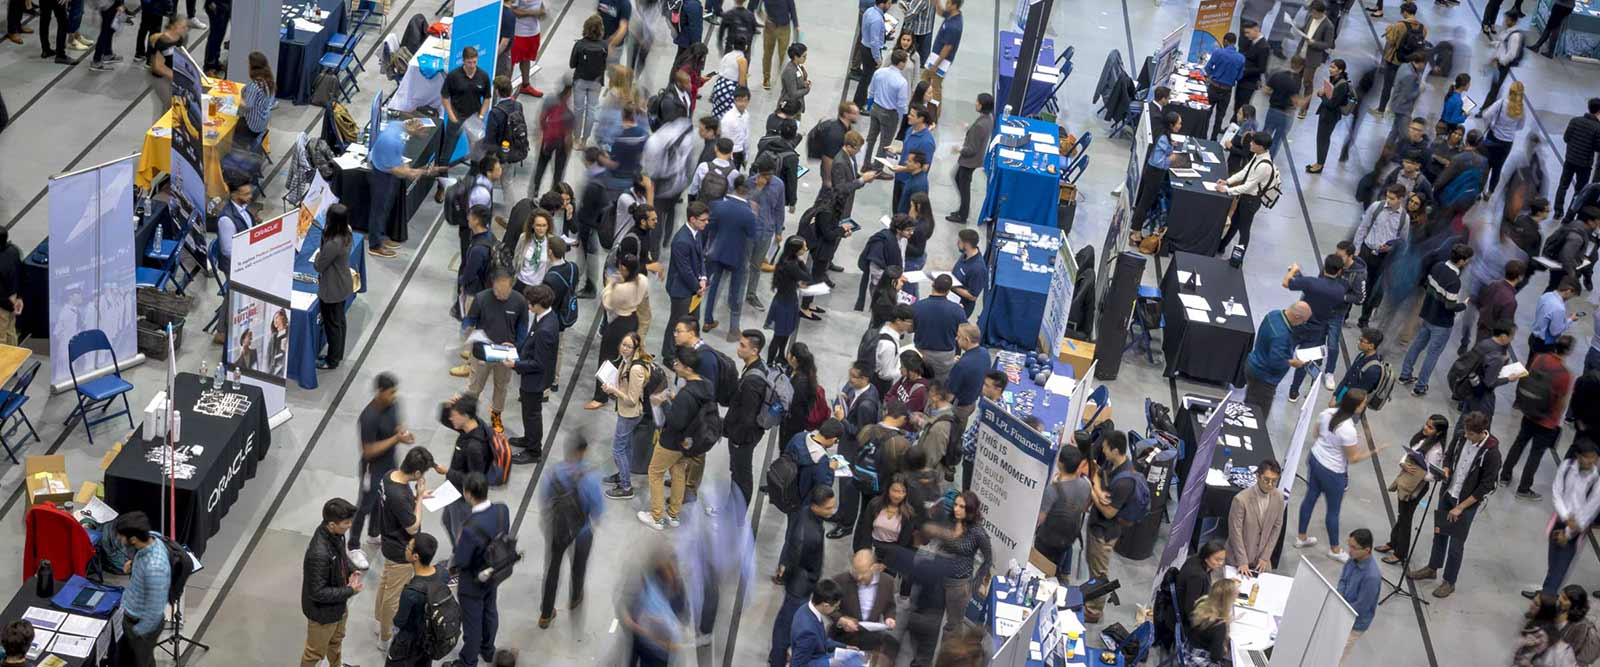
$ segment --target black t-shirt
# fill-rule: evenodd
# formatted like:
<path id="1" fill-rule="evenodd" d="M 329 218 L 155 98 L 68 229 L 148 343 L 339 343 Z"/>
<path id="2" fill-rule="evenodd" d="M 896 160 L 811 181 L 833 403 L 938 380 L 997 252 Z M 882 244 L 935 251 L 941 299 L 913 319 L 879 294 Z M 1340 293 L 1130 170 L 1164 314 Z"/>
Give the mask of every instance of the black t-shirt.
<path id="1" fill-rule="evenodd" d="M 1269 100 L 1269 107 L 1278 110 L 1289 110 L 1294 107 L 1293 97 L 1300 92 L 1301 77 L 1289 70 L 1285 69 L 1272 73 L 1267 80 L 1267 84 L 1272 90 Z"/>
<path id="2" fill-rule="evenodd" d="M 515 291 L 510 292 L 504 301 L 496 299 L 492 288 L 479 292 L 475 297 L 469 311 L 469 318 L 473 320 L 476 328 L 484 332 L 489 340 L 497 344 L 513 344 L 517 342 L 519 331 L 526 326 L 530 318 L 529 308 L 525 298 Z"/>
<path id="3" fill-rule="evenodd" d="M 477 114 L 490 94 L 490 81 L 485 71 L 479 67 L 471 78 L 466 75 L 464 68 L 458 68 L 448 73 L 443 86 L 442 93 L 456 113 L 461 119 Z"/>
<path id="4" fill-rule="evenodd" d="M 1120 515 L 1131 502 L 1136 491 L 1134 484 L 1138 481 L 1136 477 L 1117 477 L 1118 473 L 1132 470 L 1132 460 L 1124 462 L 1123 466 L 1109 472 L 1105 477 L 1109 480 L 1108 491 L 1110 498 L 1110 503 Z M 1119 539 L 1122 527 L 1115 516 L 1106 518 L 1097 507 L 1091 507 L 1089 525 L 1090 534 L 1107 541 Z"/>
<path id="5" fill-rule="evenodd" d="M 381 553 L 388 562 L 401 563 L 406 562 L 405 552 L 412 536 L 407 530 L 416 520 L 416 495 L 409 484 L 396 482 L 389 476 L 384 476 L 382 487 L 382 504 L 380 516 L 380 532 L 382 539 Z"/>
<path id="6" fill-rule="evenodd" d="M 19 249 L 14 244 L 10 244 L 0 250 L 0 311 L 12 312 L 13 308 L 10 297 L 16 295 L 20 282 L 20 273 L 21 259 Z"/>
<path id="7" fill-rule="evenodd" d="M 820 158 L 824 156 L 831 158 L 835 157 L 843 148 L 848 128 L 836 117 L 822 122 L 818 135 L 818 147 L 821 153 L 815 157 Z"/>
<path id="8" fill-rule="evenodd" d="M 369 403 L 358 416 L 358 431 L 361 445 L 386 440 L 395 436 L 399 429 L 399 413 L 397 405 L 393 404 L 379 408 L 375 403 Z M 392 447 L 371 460 L 364 460 L 363 465 L 381 473 L 386 473 L 399 467 L 396 448 Z"/>
<path id="9" fill-rule="evenodd" d="M 164 58 L 165 65 L 169 70 L 172 68 L 174 60 L 174 48 L 183 45 L 183 40 L 180 38 L 168 38 L 162 33 L 158 33 L 151 38 L 151 51 L 160 55 Z"/>

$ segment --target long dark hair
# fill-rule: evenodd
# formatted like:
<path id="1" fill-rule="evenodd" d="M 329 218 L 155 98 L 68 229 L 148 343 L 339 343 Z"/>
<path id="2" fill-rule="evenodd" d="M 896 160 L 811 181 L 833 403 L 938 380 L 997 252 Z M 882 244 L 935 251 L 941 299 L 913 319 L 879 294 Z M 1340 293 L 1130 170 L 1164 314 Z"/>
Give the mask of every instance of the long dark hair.
<path id="1" fill-rule="evenodd" d="M 1560 594 L 1566 597 L 1569 605 L 1566 615 L 1568 623 L 1577 623 L 1583 621 L 1590 609 L 1589 596 L 1585 589 L 1581 585 L 1572 584 L 1562 588 Z"/>
<path id="2" fill-rule="evenodd" d="M 872 302 L 876 303 L 880 298 L 898 299 L 894 294 L 900 289 L 893 283 L 903 276 L 903 269 L 898 266 L 889 266 L 884 269 L 879 280 L 874 288 Z"/>
<path id="3" fill-rule="evenodd" d="M 806 243 L 804 239 L 796 235 L 791 235 L 785 241 L 778 262 L 779 265 L 789 261 L 800 262 L 800 253 L 806 247 Z"/>
<path id="4" fill-rule="evenodd" d="M 803 375 L 815 381 L 817 377 L 817 369 L 814 358 L 807 345 L 802 342 L 795 342 L 789 346 L 788 353 L 794 360 L 793 373 L 798 376 Z"/>
<path id="5" fill-rule="evenodd" d="M 1426 436 L 1421 429 L 1411 437 L 1411 448 L 1424 455 L 1434 447 L 1443 445 L 1447 440 L 1450 428 L 1450 423 L 1444 415 L 1436 413 L 1427 418 L 1426 423 L 1434 428 L 1434 436 Z"/>
<path id="6" fill-rule="evenodd" d="M 1328 428 L 1330 431 L 1338 427 L 1345 421 L 1353 418 L 1363 405 L 1367 396 L 1367 391 L 1360 389 L 1351 389 L 1341 397 L 1337 407 L 1329 422 Z"/>
<path id="7" fill-rule="evenodd" d="M 335 203 L 326 212 L 324 221 L 323 242 L 326 243 L 328 239 L 341 237 L 350 238 L 352 234 L 348 219 L 349 215 L 348 207 L 342 203 Z"/>
<path id="8" fill-rule="evenodd" d="M 933 213 L 931 209 L 931 201 L 926 192 L 917 192 L 912 195 L 910 199 L 910 206 L 918 212 L 914 220 L 917 227 L 922 228 L 924 224 L 930 231 L 933 226 L 934 220 Z"/>
<path id="9" fill-rule="evenodd" d="M 269 62 L 266 56 L 258 51 L 252 51 L 248 57 L 248 74 L 250 79 L 261 84 L 269 94 L 275 95 L 277 90 L 274 76 Z"/>

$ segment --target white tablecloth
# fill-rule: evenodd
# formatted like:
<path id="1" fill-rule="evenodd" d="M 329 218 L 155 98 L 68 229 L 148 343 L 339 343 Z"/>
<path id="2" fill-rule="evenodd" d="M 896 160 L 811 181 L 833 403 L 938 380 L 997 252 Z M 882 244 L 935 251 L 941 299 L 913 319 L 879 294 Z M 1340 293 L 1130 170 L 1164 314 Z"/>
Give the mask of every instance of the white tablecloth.
<path id="1" fill-rule="evenodd" d="M 447 63 L 449 56 L 449 40 L 430 35 L 413 55 L 397 90 L 386 105 L 391 110 L 411 112 L 426 107 L 431 107 L 442 110 L 441 93 L 446 71 L 441 71 L 431 78 L 425 78 L 418 65 L 418 57 L 424 55 L 434 55 Z"/>

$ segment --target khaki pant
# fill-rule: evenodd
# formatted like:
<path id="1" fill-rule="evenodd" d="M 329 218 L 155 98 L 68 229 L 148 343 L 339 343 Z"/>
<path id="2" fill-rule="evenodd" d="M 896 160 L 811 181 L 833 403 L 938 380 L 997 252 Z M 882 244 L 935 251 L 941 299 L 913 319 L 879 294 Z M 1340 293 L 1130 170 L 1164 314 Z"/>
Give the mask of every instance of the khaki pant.
<path id="1" fill-rule="evenodd" d="M 763 85 L 770 88 L 773 57 L 776 48 L 780 76 L 791 38 L 791 25 L 778 26 L 768 20 L 762 30 L 763 42 Z"/>
<path id="2" fill-rule="evenodd" d="M 479 396 L 491 375 L 493 379 L 493 393 L 491 405 L 491 410 L 496 413 L 502 412 L 505 404 L 507 388 L 511 378 L 512 370 L 500 364 L 489 364 L 474 358 L 469 363 L 471 367 L 471 373 L 466 394 L 475 398 Z"/>
<path id="3" fill-rule="evenodd" d="M 1117 540 L 1105 540 L 1091 532 L 1086 540 L 1085 559 L 1090 575 L 1099 581 L 1107 581 L 1109 576 L 1109 564 L 1113 549 Z M 1097 617 L 1102 613 L 1105 603 L 1105 598 L 1101 597 L 1085 603 L 1085 610 Z"/>
<path id="4" fill-rule="evenodd" d="M 686 457 L 685 461 L 686 469 L 685 471 L 686 493 L 693 493 L 697 495 L 699 487 L 701 483 L 705 469 L 705 454 L 691 457 Z"/>
<path id="5" fill-rule="evenodd" d="M 317 667 L 325 657 L 330 667 L 342 667 L 342 642 L 345 634 L 348 611 L 336 623 L 322 624 L 308 621 L 308 627 L 306 643 L 301 661 L 301 667 Z"/>
<path id="6" fill-rule="evenodd" d="M 674 518 L 679 517 L 688 484 L 689 459 L 680 451 L 669 450 L 658 444 L 654 448 L 648 469 L 648 482 L 651 493 L 650 504 L 653 519 L 661 522 L 664 518 L 664 510 Z M 670 505 L 666 502 L 664 478 L 668 470 L 672 474 L 674 482 L 670 492 Z"/>
<path id="7" fill-rule="evenodd" d="M 414 578 L 414 570 L 409 563 L 396 563 L 385 561 L 381 576 L 379 593 L 375 601 L 375 618 L 378 624 L 380 639 L 384 642 L 388 642 L 392 635 L 394 618 L 397 612 L 401 594 L 404 588 Z"/>
<path id="8" fill-rule="evenodd" d="M 11 311 L 5 310 L 0 310 L 0 344 L 10 345 L 15 346 L 18 342 L 19 337 L 16 327 L 16 317 Z"/>
<path id="9" fill-rule="evenodd" d="M 936 106 L 942 104 L 942 84 L 945 77 L 940 75 L 937 67 L 925 69 L 922 74 L 921 79 L 929 83 L 929 88 L 925 97 L 926 102 Z"/>
<path id="10" fill-rule="evenodd" d="M 1344 651 L 1341 657 L 1341 666 L 1348 656 L 1353 647 L 1365 631 L 1351 629 L 1345 645 Z"/>

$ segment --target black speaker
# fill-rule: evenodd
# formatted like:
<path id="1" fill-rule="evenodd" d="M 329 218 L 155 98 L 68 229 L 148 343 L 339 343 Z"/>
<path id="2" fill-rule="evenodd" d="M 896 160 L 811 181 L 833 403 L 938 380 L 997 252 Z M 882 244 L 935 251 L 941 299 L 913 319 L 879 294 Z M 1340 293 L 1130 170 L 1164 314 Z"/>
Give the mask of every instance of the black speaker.
<path id="1" fill-rule="evenodd" d="M 1145 271 L 1146 257 L 1138 252 L 1122 252 L 1113 263 L 1113 269 L 1101 308 L 1097 328 L 1095 378 L 1103 381 L 1116 379 L 1119 371 L 1138 288 Z"/>

